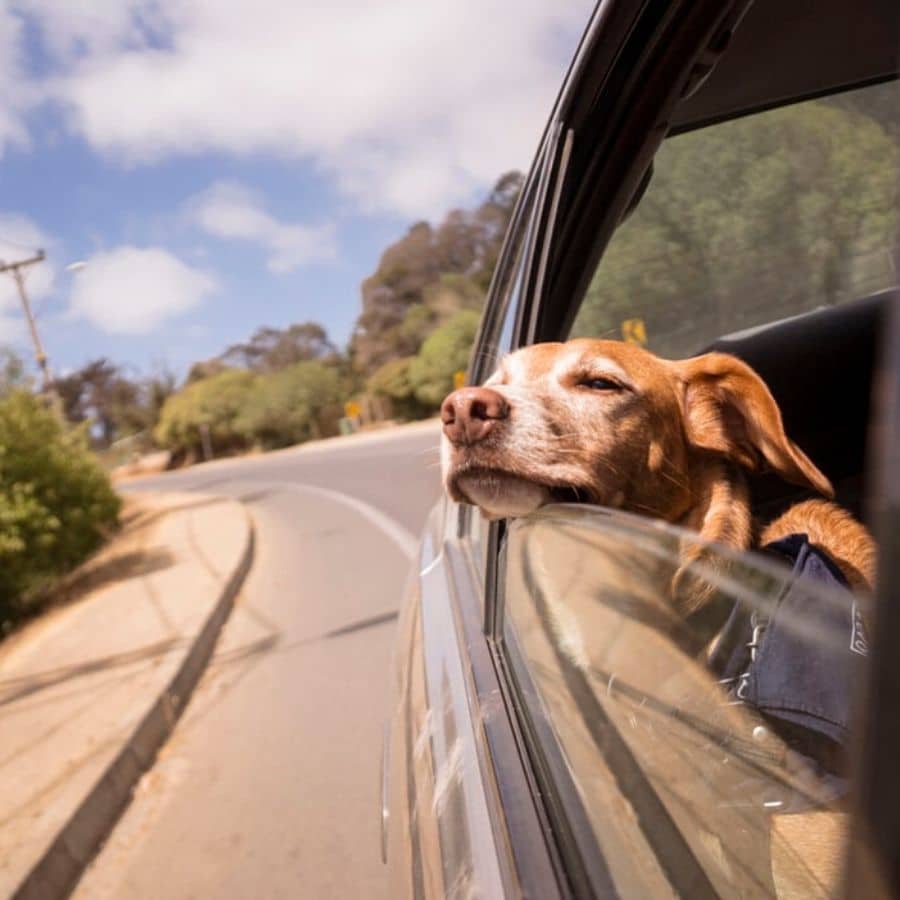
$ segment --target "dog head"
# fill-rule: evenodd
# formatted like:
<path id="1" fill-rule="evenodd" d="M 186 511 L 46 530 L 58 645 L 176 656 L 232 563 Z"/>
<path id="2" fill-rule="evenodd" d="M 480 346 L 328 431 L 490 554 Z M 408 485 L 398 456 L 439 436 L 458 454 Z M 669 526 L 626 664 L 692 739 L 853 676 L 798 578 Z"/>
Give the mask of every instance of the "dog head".
<path id="1" fill-rule="evenodd" d="M 722 459 L 752 471 L 772 470 L 787 480 L 831 496 L 831 484 L 802 451 L 786 436 L 778 407 L 763 381 L 746 364 L 731 356 L 713 353 L 681 361 L 664 360 L 634 345 L 613 341 L 581 339 L 562 343 L 537 344 L 508 355 L 483 386 L 453 391 L 442 404 L 442 465 L 445 488 L 453 499 L 478 506 L 489 519 L 524 515 L 551 501 L 582 500 L 678 522 L 696 503 L 698 472 Z"/>

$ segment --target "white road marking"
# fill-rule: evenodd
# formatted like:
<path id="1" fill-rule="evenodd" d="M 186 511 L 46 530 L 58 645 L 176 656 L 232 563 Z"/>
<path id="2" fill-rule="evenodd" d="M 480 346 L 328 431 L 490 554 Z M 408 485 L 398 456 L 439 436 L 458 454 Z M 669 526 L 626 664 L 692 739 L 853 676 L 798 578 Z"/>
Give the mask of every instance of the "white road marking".
<path id="1" fill-rule="evenodd" d="M 342 504 L 352 509 L 365 518 L 390 538 L 409 560 L 414 560 L 418 549 L 418 540 L 414 535 L 398 522 L 375 507 L 350 495 L 335 490 L 302 483 L 258 481 L 254 479 L 251 484 L 276 490 L 290 490 L 296 492 L 317 495 Z"/>

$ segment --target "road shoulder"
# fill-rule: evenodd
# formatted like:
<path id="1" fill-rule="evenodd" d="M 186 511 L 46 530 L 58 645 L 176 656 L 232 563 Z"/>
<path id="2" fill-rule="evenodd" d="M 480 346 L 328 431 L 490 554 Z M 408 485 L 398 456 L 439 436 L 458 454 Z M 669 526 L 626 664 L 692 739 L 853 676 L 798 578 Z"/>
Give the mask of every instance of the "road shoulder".
<path id="1" fill-rule="evenodd" d="M 29 625 L 0 651 L 0 729 L 6 736 L 0 758 L 0 783 L 6 812 L 0 820 L 0 843 L 5 849 L 0 867 L 0 895 L 44 898 L 65 896 L 123 811 L 140 776 L 151 766 L 200 677 L 253 557 L 253 528 L 244 507 L 233 500 L 209 496 L 168 494 L 148 500 L 158 519 L 138 540 L 128 529 L 113 541 L 107 553 L 111 568 L 82 598 Z"/>

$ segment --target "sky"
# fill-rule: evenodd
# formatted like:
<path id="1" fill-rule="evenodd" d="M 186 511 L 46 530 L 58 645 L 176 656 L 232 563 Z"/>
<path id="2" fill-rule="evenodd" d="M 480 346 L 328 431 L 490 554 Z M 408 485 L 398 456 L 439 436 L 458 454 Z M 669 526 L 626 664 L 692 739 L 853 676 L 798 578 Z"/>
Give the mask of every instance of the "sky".
<path id="1" fill-rule="evenodd" d="M 46 261 L 28 269 L 27 286 L 53 370 L 61 375 L 102 356 L 142 375 L 166 369 L 182 375 L 193 361 L 214 356 L 260 327 L 317 319 L 339 345 L 346 343 L 360 308 L 359 283 L 376 268 L 381 252 L 416 220 L 440 221 L 449 209 L 478 204 L 501 174 L 512 169 L 527 170 L 558 88 L 594 4 L 585 0 L 333 0 L 326 4 L 260 0 L 0 0 L 0 260 L 11 261 L 44 249 Z M 0 343 L 32 356 L 13 281 L 0 274 Z"/>

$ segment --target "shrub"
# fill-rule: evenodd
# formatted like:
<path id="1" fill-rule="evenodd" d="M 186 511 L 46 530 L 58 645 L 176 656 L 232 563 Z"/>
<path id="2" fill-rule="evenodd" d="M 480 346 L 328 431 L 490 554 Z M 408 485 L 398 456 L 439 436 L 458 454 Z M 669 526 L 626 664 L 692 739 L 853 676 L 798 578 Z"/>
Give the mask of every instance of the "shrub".
<path id="1" fill-rule="evenodd" d="M 84 430 L 66 428 L 40 398 L 18 387 L 0 398 L 0 621 L 5 626 L 25 614 L 54 577 L 76 566 L 101 544 L 105 534 L 116 524 L 120 502 L 107 477 L 88 448 Z"/>
<path id="2" fill-rule="evenodd" d="M 246 370 L 228 370 L 193 382 L 166 400 L 161 410 L 159 423 L 153 434 L 158 444 L 176 453 L 183 452 L 198 453 L 202 445 L 201 426 L 208 427 L 213 450 L 217 453 L 225 453 L 246 448 L 252 443 L 251 437 L 237 426 L 238 419 L 248 406 L 257 388 L 260 376 Z"/>
<path id="3" fill-rule="evenodd" d="M 436 330 L 425 340 L 419 353 L 410 363 L 408 376 L 416 399 L 430 410 L 437 409 L 446 395 L 453 389 L 453 373 L 467 369 L 471 349 L 481 317 L 476 311 L 466 310 L 458 313 Z"/>
<path id="4" fill-rule="evenodd" d="M 421 418 L 428 414 L 429 408 L 421 403 L 416 397 L 414 387 L 410 380 L 410 368 L 416 357 L 405 357 L 391 360 L 379 367 L 367 381 L 366 386 L 369 393 L 375 396 L 389 398 L 392 414 L 406 420 Z"/>
<path id="5" fill-rule="evenodd" d="M 341 400 L 345 393 L 342 378 L 335 368 L 316 361 L 302 361 L 260 379 L 235 424 L 236 428 L 247 438 L 267 448 L 281 447 L 324 436 L 337 433 L 336 423 L 341 414 Z"/>

